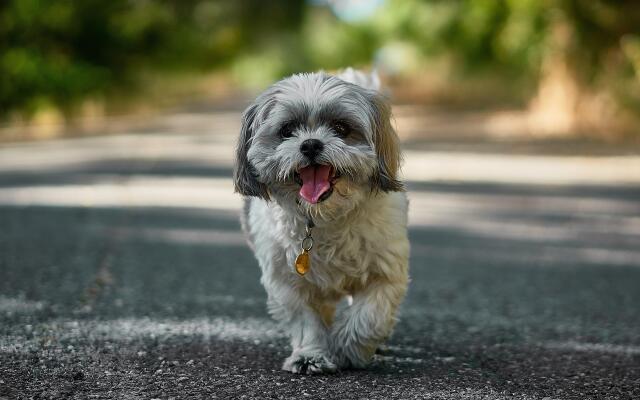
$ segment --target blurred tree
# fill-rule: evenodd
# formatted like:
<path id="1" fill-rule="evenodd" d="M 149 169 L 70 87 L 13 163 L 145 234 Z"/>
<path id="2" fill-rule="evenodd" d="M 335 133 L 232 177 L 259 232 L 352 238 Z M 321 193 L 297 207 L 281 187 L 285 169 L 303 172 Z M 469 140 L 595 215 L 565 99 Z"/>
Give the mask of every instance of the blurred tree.
<path id="1" fill-rule="evenodd" d="M 349 10 L 349 0 L 234 0 L 6 0 L 0 3 L 0 115 L 16 110 L 33 110 L 44 104 L 52 104 L 68 111 L 80 100 L 88 96 L 105 95 L 117 89 L 136 90 L 142 72 L 206 71 L 215 68 L 229 68 L 239 81 L 249 85 L 263 86 L 273 79 L 295 72 L 375 63 L 377 67 L 398 75 L 406 74 L 423 79 L 425 66 L 444 59 L 446 67 L 439 70 L 452 82 L 482 81 L 495 86 L 479 91 L 487 97 L 495 96 L 497 91 L 512 93 L 514 98 L 531 104 L 532 109 L 545 120 L 549 120 L 549 110 L 555 110 L 560 119 L 550 124 L 572 126 L 592 115 L 615 115 L 614 109 L 638 110 L 640 103 L 640 8 L 635 0 L 373 0 L 363 13 L 362 1 L 352 1 L 356 11 Z"/>
<path id="2" fill-rule="evenodd" d="M 266 2 L 258 0 L 216 1 L 192 0 L 76 0 L 65 1 L 44 0 L 6 0 L 0 3 L 0 115 L 15 110 L 32 111 L 45 104 L 52 104 L 69 112 L 78 100 L 90 95 L 100 95 L 119 88 L 135 88 L 138 74 L 145 70 L 208 69 L 225 64 L 242 52 L 255 47 L 271 35 L 297 28 L 303 19 L 303 1 L 278 0 Z"/>
<path id="3" fill-rule="evenodd" d="M 541 122 L 541 128 L 560 130 L 588 129 L 603 124 L 611 125 L 620 117 L 619 111 L 625 108 L 637 113 L 640 108 L 640 75 L 633 69 L 633 59 L 628 53 L 640 41 L 640 8 L 635 0 L 596 0 L 587 2 L 576 0 L 557 0 L 550 3 L 545 15 L 545 49 L 540 65 L 541 74 L 537 93 L 532 100 L 532 110 Z"/>
<path id="4" fill-rule="evenodd" d="M 382 48 L 399 41 L 414 47 L 426 63 L 443 57 L 448 60 L 449 74 L 456 80 L 473 77 L 482 79 L 493 76 L 514 94 L 524 93 L 524 100 L 529 99 L 533 114 L 552 130 L 569 130 L 585 128 L 619 118 L 619 110 L 626 109 L 636 113 L 640 112 L 640 7 L 637 0 L 420 0 L 389 0 L 372 19 L 360 23 L 359 29 L 371 39 L 363 48 L 371 49 L 371 42 Z M 364 57 L 354 51 L 357 58 L 348 61 L 361 61 Z M 495 90 L 488 90 L 486 96 L 491 97 Z M 391 57 L 397 57 L 399 52 L 391 52 Z"/>

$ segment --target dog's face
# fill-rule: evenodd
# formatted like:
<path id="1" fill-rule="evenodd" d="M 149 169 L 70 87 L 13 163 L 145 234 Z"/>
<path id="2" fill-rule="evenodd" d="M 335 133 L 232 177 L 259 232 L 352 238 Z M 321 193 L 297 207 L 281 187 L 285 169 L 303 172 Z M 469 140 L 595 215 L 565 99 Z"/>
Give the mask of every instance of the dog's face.
<path id="1" fill-rule="evenodd" d="M 235 188 L 240 194 L 278 201 L 281 206 L 335 218 L 377 191 L 402 191 L 402 185 L 397 179 L 400 159 L 398 139 L 390 123 L 390 107 L 379 93 L 323 73 L 295 75 L 278 82 L 262 93 L 244 113 L 234 173 Z"/>

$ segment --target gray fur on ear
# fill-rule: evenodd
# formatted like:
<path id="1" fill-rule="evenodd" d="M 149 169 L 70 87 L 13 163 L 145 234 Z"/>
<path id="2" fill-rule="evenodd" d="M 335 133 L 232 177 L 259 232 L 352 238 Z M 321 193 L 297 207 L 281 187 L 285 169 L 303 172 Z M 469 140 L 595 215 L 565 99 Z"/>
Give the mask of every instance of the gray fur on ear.
<path id="1" fill-rule="evenodd" d="M 257 180 L 257 174 L 247 157 L 247 153 L 254 134 L 254 125 L 259 106 L 257 104 L 253 104 L 244 111 L 242 118 L 241 131 L 236 150 L 236 157 L 233 174 L 235 191 L 246 196 L 253 196 L 269 200 L 270 198 L 268 191 L 267 186 Z"/>
<path id="2" fill-rule="evenodd" d="M 385 192 L 394 191 L 401 191 L 405 190 L 403 183 L 397 179 L 401 162 L 400 144 L 399 139 L 391 123 L 391 108 L 386 99 L 378 92 L 374 92 L 370 98 L 371 103 L 376 111 L 374 114 L 374 124 L 373 141 L 378 161 L 377 173 L 372 176 L 372 188 L 376 190 L 381 190 Z"/>

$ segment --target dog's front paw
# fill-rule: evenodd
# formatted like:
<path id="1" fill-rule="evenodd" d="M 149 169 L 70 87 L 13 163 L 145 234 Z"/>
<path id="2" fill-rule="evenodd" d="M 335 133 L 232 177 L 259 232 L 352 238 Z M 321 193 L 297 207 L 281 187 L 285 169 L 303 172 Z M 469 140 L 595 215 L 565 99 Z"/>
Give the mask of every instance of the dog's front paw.
<path id="1" fill-rule="evenodd" d="M 350 346 L 350 347 L 335 349 L 333 360 L 340 369 L 362 369 L 366 367 L 372 359 L 373 353 L 369 352 L 363 352 L 355 346 Z"/>
<path id="2" fill-rule="evenodd" d="M 334 333 L 331 349 L 334 363 L 341 369 L 360 369 L 364 368 L 369 364 L 377 347 L 378 341 L 369 339 L 360 341 L 355 339 L 359 336 L 353 335 L 347 335 L 345 330 L 340 330 Z"/>
<path id="3" fill-rule="evenodd" d="M 298 374 L 313 374 L 334 373 L 338 370 L 336 366 L 328 357 L 321 353 L 298 351 L 294 351 L 285 361 L 282 368 L 283 370 Z"/>

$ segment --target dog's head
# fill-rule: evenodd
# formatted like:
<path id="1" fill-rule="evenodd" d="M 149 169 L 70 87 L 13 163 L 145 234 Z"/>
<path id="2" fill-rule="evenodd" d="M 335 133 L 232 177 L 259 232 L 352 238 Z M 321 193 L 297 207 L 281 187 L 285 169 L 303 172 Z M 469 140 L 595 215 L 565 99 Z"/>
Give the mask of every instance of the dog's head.
<path id="1" fill-rule="evenodd" d="M 397 178 L 400 161 L 398 138 L 390 123 L 390 106 L 379 92 L 324 73 L 296 74 L 278 82 L 259 95 L 253 104 L 244 111 L 237 151 L 234 178 L 236 191 L 244 195 L 277 201 L 283 206 L 300 208 L 307 212 L 337 216 L 342 211 L 351 209 L 364 199 L 381 191 L 385 192 L 403 190 L 403 186 Z"/>

